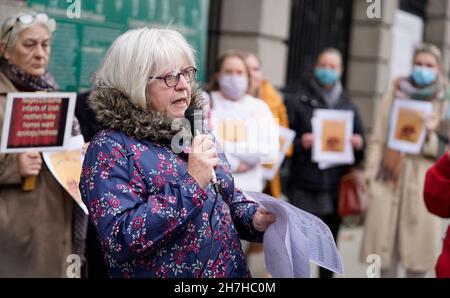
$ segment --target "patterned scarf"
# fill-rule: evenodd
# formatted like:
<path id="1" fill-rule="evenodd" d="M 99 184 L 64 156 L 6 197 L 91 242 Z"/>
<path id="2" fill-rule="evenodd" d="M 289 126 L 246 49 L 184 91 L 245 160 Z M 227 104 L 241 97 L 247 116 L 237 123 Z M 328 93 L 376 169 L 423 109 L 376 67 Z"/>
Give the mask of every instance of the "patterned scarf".
<path id="1" fill-rule="evenodd" d="M 318 94 L 322 97 L 329 108 L 334 108 L 338 102 L 343 92 L 343 88 L 341 83 L 342 82 L 338 81 L 332 86 L 332 88 L 328 90 L 323 88 L 314 78 L 311 82 L 311 86 L 315 89 Z"/>
<path id="2" fill-rule="evenodd" d="M 55 91 L 59 89 L 59 87 L 51 74 L 47 72 L 41 76 L 36 76 L 30 75 L 26 73 L 17 66 L 13 64 L 8 60 L 3 57 L 0 60 L 0 70 L 14 85 L 18 90 L 23 92 L 46 91 Z"/>

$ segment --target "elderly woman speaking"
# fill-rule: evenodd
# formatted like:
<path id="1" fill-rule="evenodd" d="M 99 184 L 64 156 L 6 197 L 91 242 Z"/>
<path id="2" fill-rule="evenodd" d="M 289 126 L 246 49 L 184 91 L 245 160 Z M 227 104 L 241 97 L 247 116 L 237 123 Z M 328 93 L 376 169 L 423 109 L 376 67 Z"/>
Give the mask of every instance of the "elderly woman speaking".
<path id="1" fill-rule="evenodd" d="M 64 277 L 70 264 L 68 257 L 73 254 L 83 255 L 85 233 L 83 229 L 86 225 L 87 218 L 80 209 L 58 183 L 44 163 L 39 152 L 29 152 L 17 154 L 0 154 L 0 277 Z M 56 91 L 58 88 L 52 76 L 46 71 L 51 50 L 51 37 L 56 25 L 54 20 L 42 13 L 27 12 L 11 16 L 2 24 L 0 40 L 0 134 L 3 121 L 7 92 Z M 22 186 L 23 179 L 36 176 L 36 187 L 30 191 L 23 191 Z M 73 229 L 75 221 L 80 229 Z M 72 132 L 77 133 L 75 124 Z"/>
<path id="2" fill-rule="evenodd" d="M 180 130 L 171 130 L 173 119 L 183 118 L 187 107 L 202 108 L 202 100 L 195 88 L 196 67 L 193 50 L 178 32 L 168 29 L 155 29 L 144 28 L 127 31 L 113 43 L 95 77 L 94 88 L 90 98 L 90 104 L 98 120 L 106 128 L 97 134 L 91 142 L 85 158 L 80 185 L 82 196 L 101 239 L 106 260 L 112 277 L 245 277 L 250 276 L 238 237 L 260 242 L 266 227 L 275 220 L 275 216 L 257 207 L 256 203 L 247 199 L 235 187 L 229 166 L 223 155 L 216 152 L 216 147 L 210 135 L 197 134 L 193 139 L 189 154 L 177 154 L 172 145 L 172 139 Z M 221 190 L 221 195 L 216 196 L 210 180 L 214 167 Z"/>

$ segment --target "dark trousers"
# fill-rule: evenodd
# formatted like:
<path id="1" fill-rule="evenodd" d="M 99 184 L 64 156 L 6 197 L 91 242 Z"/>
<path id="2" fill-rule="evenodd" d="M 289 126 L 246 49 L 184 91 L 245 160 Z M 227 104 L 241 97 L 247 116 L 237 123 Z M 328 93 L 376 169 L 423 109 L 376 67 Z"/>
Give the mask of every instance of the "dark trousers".
<path id="1" fill-rule="evenodd" d="M 86 248 L 87 270 L 87 278 L 108 278 L 109 276 L 108 272 L 108 268 L 105 260 L 100 241 L 98 239 L 97 233 L 94 224 L 89 220 L 86 243 Z"/>
<path id="2" fill-rule="evenodd" d="M 330 229 L 336 243 L 337 245 L 337 237 L 339 230 L 341 222 L 341 218 L 338 216 L 337 212 L 324 216 L 319 216 Z M 319 272 L 319 277 L 322 278 L 332 278 L 333 276 L 333 272 L 329 270 L 322 267 L 320 267 Z"/>

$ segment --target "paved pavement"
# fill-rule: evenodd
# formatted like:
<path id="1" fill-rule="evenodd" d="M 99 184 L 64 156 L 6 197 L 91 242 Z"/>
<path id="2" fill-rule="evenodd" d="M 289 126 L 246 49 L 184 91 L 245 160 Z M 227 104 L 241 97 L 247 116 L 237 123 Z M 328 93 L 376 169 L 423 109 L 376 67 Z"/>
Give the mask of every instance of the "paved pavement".
<path id="1" fill-rule="evenodd" d="M 363 232 L 362 226 L 351 227 L 343 225 L 339 234 L 338 241 L 338 248 L 341 254 L 343 260 L 345 275 L 335 275 L 336 278 L 366 278 L 367 276 L 366 271 L 370 263 L 363 263 L 359 261 L 359 254 Z M 257 255 L 251 255 L 247 261 L 254 277 L 269 277 L 264 268 L 264 257 L 262 253 Z M 311 277 L 318 277 L 318 267 L 311 263 Z M 447 220 L 442 222 L 442 234 L 443 236 L 450 221 Z M 435 277 L 434 272 L 432 271 L 427 274 L 427 277 Z M 404 276 L 404 271 L 401 267 L 399 271 L 400 276 Z"/>

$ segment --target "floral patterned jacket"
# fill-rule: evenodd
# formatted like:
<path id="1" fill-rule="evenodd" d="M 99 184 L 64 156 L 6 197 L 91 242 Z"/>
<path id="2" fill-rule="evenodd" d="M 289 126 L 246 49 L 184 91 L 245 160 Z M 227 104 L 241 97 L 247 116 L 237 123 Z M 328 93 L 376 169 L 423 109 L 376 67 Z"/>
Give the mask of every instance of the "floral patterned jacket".
<path id="1" fill-rule="evenodd" d="M 261 242 L 263 234 L 255 230 L 252 224 L 252 220 L 258 204 L 245 198 L 239 190 L 235 189 L 232 175 L 224 155 L 220 154 L 220 161 L 216 170 L 218 181 L 226 193 L 226 197 L 218 196 L 212 216 L 213 236 L 211 232 L 209 219 L 216 197 L 210 184 L 204 191 L 187 171 L 187 155 L 174 153 L 169 144 L 130 136 L 124 132 L 126 127 L 122 130 L 111 128 L 100 131 L 91 142 L 86 154 L 81 177 L 80 186 L 83 201 L 87 205 L 91 219 L 96 227 L 112 277 L 197 277 L 201 276 L 206 277 L 250 277 L 239 238 Z M 102 92 L 95 93 L 91 98 L 98 100 L 105 97 Z"/>

